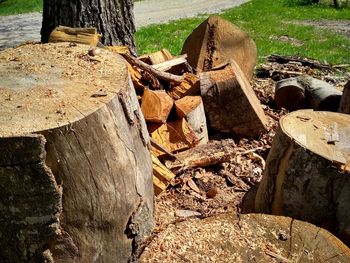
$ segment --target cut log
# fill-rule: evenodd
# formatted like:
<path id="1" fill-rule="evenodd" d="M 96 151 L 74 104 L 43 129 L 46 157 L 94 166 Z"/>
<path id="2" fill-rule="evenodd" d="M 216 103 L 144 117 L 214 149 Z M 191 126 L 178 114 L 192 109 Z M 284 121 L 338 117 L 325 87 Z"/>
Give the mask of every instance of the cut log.
<path id="1" fill-rule="evenodd" d="M 322 262 L 329 262 L 333 263 L 350 261 L 350 249 L 328 231 L 305 222 L 286 217 L 259 214 L 235 215 L 227 213 L 202 219 L 194 218 L 179 223 L 169 224 L 166 229 L 157 235 L 146 248 L 140 258 L 140 263 L 153 262 L 161 262 L 165 263 L 176 262 L 256 262 L 266 263 L 277 262 L 284 263 L 301 262 L 305 263 Z"/>
<path id="2" fill-rule="evenodd" d="M 79 56 L 88 52 L 89 47 L 85 45 L 69 45 L 65 43 L 39 45 L 27 45 L 12 49 L 8 49 L 0 52 L 0 97 L 4 98 L 0 112 L 0 237 L 0 257 L 2 262 L 127 262 L 132 255 L 134 243 L 152 232 L 153 224 L 153 204 L 152 163 L 149 151 L 149 138 L 144 119 L 128 74 L 125 62 L 120 56 L 104 49 L 99 49 L 96 56 L 102 62 L 96 63 Z M 60 209 L 60 197 L 62 193 L 62 209 Z"/>
<path id="3" fill-rule="evenodd" d="M 275 102 L 278 107 L 284 108 L 290 111 L 299 109 L 304 108 L 311 108 L 315 110 L 333 111 L 335 112 L 338 110 L 342 93 L 334 87 L 326 82 L 321 80 L 316 79 L 306 75 L 293 78 L 286 79 L 276 82 L 275 97 Z"/>
<path id="4" fill-rule="evenodd" d="M 175 178 L 175 174 L 174 174 L 160 162 L 158 158 L 152 154 L 153 170 L 153 181 L 155 194 L 158 195 L 167 188 L 171 181 L 171 180 Z"/>
<path id="5" fill-rule="evenodd" d="M 288 111 L 292 111 L 305 108 L 305 89 L 303 85 L 298 81 L 299 77 L 293 77 L 295 78 L 290 78 L 275 82 L 275 98 L 274 100 L 277 107 L 287 109 Z"/>
<path id="6" fill-rule="evenodd" d="M 256 212 L 260 212 L 291 216 L 291 217 L 312 223 L 330 230 L 338 235 L 345 243 L 350 244 L 350 212 L 348 199 L 350 194 L 350 143 L 349 139 L 350 129 L 350 116 L 345 114 L 307 110 L 299 110 L 291 113 L 282 118 L 267 159 L 266 168 L 256 196 L 255 203 Z"/>
<path id="7" fill-rule="evenodd" d="M 202 99 L 200 96 L 187 96 L 181 99 L 180 99 L 175 102 L 175 106 L 178 117 L 185 118 L 188 123 L 191 127 L 199 140 L 199 144 L 206 144 L 208 141 L 208 133 L 205 114 Z"/>
<path id="8" fill-rule="evenodd" d="M 345 84 L 344 88 L 343 93 L 340 104 L 339 109 L 338 111 L 342 113 L 349 114 L 350 114 L 350 80 Z"/>
<path id="9" fill-rule="evenodd" d="M 172 153 L 179 151 L 185 150 L 189 148 L 193 147 L 198 144 L 199 141 L 191 127 L 188 124 L 184 118 L 179 120 L 175 121 L 164 124 L 157 129 L 152 132 L 151 136 L 158 144 L 162 145 Z M 164 155 L 164 152 L 153 148 L 153 152 L 158 156 Z"/>
<path id="10" fill-rule="evenodd" d="M 146 88 L 142 97 L 142 103 L 141 108 L 146 121 L 151 122 L 162 123 L 166 123 L 168 117 L 173 106 L 174 102 L 172 98 L 164 91 L 153 91 Z"/>
<path id="11" fill-rule="evenodd" d="M 175 100 L 181 99 L 182 98 L 186 96 L 190 96 L 199 95 L 200 93 L 200 82 L 199 77 L 191 73 L 186 73 L 185 72 L 183 81 L 178 85 L 172 87 L 168 92 L 169 95 Z"/>
<path id="12" fill-rule="evenodd" d="M 53 43 L 64 42 L 69 42 L 88 45 L 91 46 L 97 46 L 101 37 L 97 32 L 96 28 L 74 28 L 62 26 L 58 26 L 52 31 L 50 35 L 49 42 Z"/>
<path id="13" fill-rule="evenodd" d="M 110 51 L 120 54 L 132 55 L 131 54 L 129 47 L 125 46 L 106 46 L 104 47 Z"/>
<path id="14" fill-rule="evenodd" d="M 186 54 L 178 57 L 176 57 L 158 64 L 156 64 L 152 65 L 152 67 L 160 71 L 167 71 L 176 66 L 178 66 L 187 63 L 187 59 L 186 61 L 187 56 Z"/>
<path id="15" fill-rule="evenodd" d="M 166 49 L 165 48 L 161 50 L 150 54 L 143 55 L 137 58 L 147 63 L 148 64 L 153 65 L 158 64 L 164 62 L 173 58 L 172 54 Z"/>
<path id="16" fill-rule="evenodd" d="M 253 71 L 256 64 L 257 52 L 255 43 L 246 33 L 231 23 L 217 16 L 211 16 L 197 27 L 186 40 L 182 50 L 182 54 L 188 54 L 188 61 L 190 65 L 197 69 L 198 72 L 207 71 L 231 59 L 234 59 L 240 67 L 248 80 L 252 80 Z"/>
<path id="17" fill-rule="evenodd" d="M 200 89 L 204 104 L 205 111 L 207 115 L 209 124 L 214 129 L 223 132 L 233 133 L 240 136 L 253 137 L 257 136 L 266 131 L 266 127 L 267 121 L 264 113 L 259 101 L 245 76 L 236 63 L 232 60 L 224 69 L 200 73 Z"/>

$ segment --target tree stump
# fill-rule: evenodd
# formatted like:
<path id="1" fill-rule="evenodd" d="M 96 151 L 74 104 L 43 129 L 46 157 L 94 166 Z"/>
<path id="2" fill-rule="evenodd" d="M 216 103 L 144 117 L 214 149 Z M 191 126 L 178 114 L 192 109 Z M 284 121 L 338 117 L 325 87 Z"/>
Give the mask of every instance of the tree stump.
<path id="1" fill-rule="evenodd" d="M 132 256 L 133 248 L 138 240 L 151 232 L 153 225 L 153 205 L 152 164 L 149 149 L 149 138 L 144 120 L 124 61 L 121 57 L 106 50 L 97 49 L 94 56 L 89 55 L 88 46 L 63 43 L 58 44 L 28 45 L 0 52 L 0 95 L 2 99 L 0 111 L 0 237 L 0 262 L 68 262 L 125 262 Z"/>
<path id="2" fill-rule="evenodd" d="M 266 168 L 255 199 L 255 208 L 256 212 L 270 213 L 278 215 L 286 215 L 300 220 L 307 221 L 330 230 L 335 233 L 348 244 L 350 235 L 350 211 L 349 207 L 350 187 L 350 116 L 345 114 L 307 110 L 301 110 L 290 113 L 280 120 L 280 126 L 277 131 L 266 163 Z"/>
<path id="3" fill-rule="evenodd" d="M 338 239 L 327 231 L 311 224 L 286 217 L 258 214 L 250 214 L 237 216 L 230 214 L 223 214 L 218 216 L 209 217 L 202 220 L 193 218 L 176 224 L 171 224 L 163 231 L 157 235 L 144 251 L 140 258 L 140 262 L 161 262 L 165 263 L 172 262 L 262 262 L 266 263 L 277 262 L 289 263 L 296 262 L 350 262 L 350 250 Z"/>

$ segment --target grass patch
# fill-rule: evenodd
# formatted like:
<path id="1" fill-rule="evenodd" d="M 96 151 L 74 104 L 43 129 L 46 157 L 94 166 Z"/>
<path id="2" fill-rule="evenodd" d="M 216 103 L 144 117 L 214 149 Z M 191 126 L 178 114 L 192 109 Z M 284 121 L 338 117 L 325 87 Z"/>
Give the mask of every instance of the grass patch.
<path id="1" fill-rule="evenodd" d="M 42 9 L 43 4 L 42 0 L 7 0 L 5 1 L 0 3 L 0 16 L 16 14 L 24 13 L 41 11 Z"/>
<path id="2" fill-rule="evenodd" d="M 350 63 L 350 39 L 346 37 L 330 32 L 330 30 L 323 30 L 310 26 L 302 25 L 291 23 L 298 20 L 323 19 L 350 20 L 350 9 L 337 9 L 330 7 L 318 5 L 306 6 L 291 6 L 286 4 L 285 0 L 252 0 L 252 1 L 227 11 L 220 15 L 222 17 L 232 22 L 250 34 L 257 44 L 259 58 L 259 62 L 262 62 L 264 57 L 271 54 L 290 55 L 299 55 L 314 58 L 332 64 Z M 136 34 L 139 53 L 142 54 L 156 51 L 162 48 L 167 48 L 174 54 L 179 54 L 181 50 L 183 42 L 193 29 L 201 23 L 206 17 L 201 18 L 187 19 L 174 21 L 167 24 L 150 26 L 140 29 Z M 276 40 L 276 38 L 284 35 L 300 40 L 304 43 L 302 46 L 296 46 L 291 43 Z"/>

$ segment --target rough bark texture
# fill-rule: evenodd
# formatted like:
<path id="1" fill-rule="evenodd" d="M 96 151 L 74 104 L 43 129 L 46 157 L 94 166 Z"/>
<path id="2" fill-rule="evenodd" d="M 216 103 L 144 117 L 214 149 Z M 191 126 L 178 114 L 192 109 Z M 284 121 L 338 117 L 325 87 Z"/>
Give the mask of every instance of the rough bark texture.
<path id="1" fill-rule="evenodd" d="M 243 31 L 231 23 L 217 16 L 211 16 L 197 27 L 186 40 L 182 50 L 182 54 L 188 54 L 188 63 L 200 72 L 204 71 L 208 71 L 217 66 L 231 59 L 234 59 L 240 67 L 248 80 L 251 80 L 256 63 L 257 53 L 256 46 L 253 40 Z"/>
<path id="2" fill-rule="evenodd" d="M 42 40 L 44 43 L 48 42 L 50 33 L 58 25 L 73 27 L 96 27 L 99 33 L 102 34 L 102 43 L 106 45 L 125 45 L 134 51 L 135 47 L 134 38 L 135 29 L 133 9 L 133 0 L 110 0 L 106 1 L 100 0 L 81 0 L 77 1 L 63 0 L 44 0 L 43 5 L 43 20 L 41 32 Z"/>
<path id="3" fill-rule="evenodd" d="M 166 263 L 175 262 L 259 262 L 263 263 L 280 262 L 286 263 L 299 262 L 305 263 L 310 262 L 350 262 L 350 249 L 328 231 L 305 222 L 286 217 L 257 214 L 250 214 L 237 216 L 230 214 L 223 214 L 202 219 L 189 219 L 176 224 L 171 224 L 159 234 L 155 238 L 141 256 L 141 263 L 156 262 L 162 262 Z"/>
<path id="4" fill-rule="evenodd" d="M 0 174 L 1 200 L 10 199 L 1 205 L 1 209 L 13 213 L 1 213 L 1 251 L 13 251 L 17 253 L 17 257 L 13 257 L 7 262 L 28 262 L 20 259 L 28 256 L 27 251 L 40 255 L 44 252 L 51 257 L 54 262 L 126 262 L 132 256 L 133 248 L 138 240 L 151 233 L 153 225 L 153 197 L 151 156 L 148 149 L 149 139 L 145 123 L 130 80 L 125 62 L 121 57 L 106 50 L 99 49 L 95 58 L 102 62 L 91 61 L 86 55 L 89 47 L 84 45 L 70 46 L 66 43 L 60 44 L 36 45 L 23 46 L 16 49 L 0 52 L 0 82 L 5 86 L 0 92 L 2 97 L 8 98 L 0 111 L 0 127 L 1 149 L 9 149 L 14 153 L 18 144 L 12 141 L 13 133 L 24 140 L 28 133 L 41 134 L 40 138 L 45 138 L 47 155 L 45 160 L 42 142 L 39 151 L 33 143 L 21 147 L 21 155 L 5 152 L 6 158 L 10 163 L 0 163 Z M 14 236 L 24 236 L 20 240 L 8 239 L 7 229 L 15 230 Z M 62 213 L 57 215 L 60 205 L 60 193 L 57 189 L 57 184 L 62 190 Z M 34 232 L 42 233 L 43 229 L 48 231 L 39 239 L 31 238 Z M 21 158 L 28 153 L 32 156 L 40 156 L 39 161 Z M 34 225 L 25 225 L 26 220 Z M 52 225 L 60 230 L 56 233 Z M 42 258 L 33 262 L 44 262 Z M 17 198 L 11 200 L 11 194 Z"/>
<path id="5" fill-rule="evenodd" d="M 342 113 L 349 114 L 350 114 L 350 79 L 346 84 L 344 88 L 342 97 L 340 103 L 339 109 L 338 111 Z"/>
<path id="6" fill-rule="evenodd" d="M 257 136 L 266 131 L 266 125 L 267 121 L 263 110 L 258 99 L 245 76 L 236 63 L 232 59 L 229 64 L 223 69 L 200 73 L 200 87 L 205 109 L 208 119 L 209 126 L 216 130 L 223 132 L 233 133 L 240 136 L 253 137 Z"/>
<path id="7" fill-rule="evenodd" d="M 325 112 L 314 112 L 310 110 L 303 110 L 294 112 L 281 119 L 279 128 L 274 139 L 267 161 L 266 168 L 255 199 L 255 206 L 256 212 L 260 212 L 291 216 L 291 217 L 312 223 L 330 230 L 348 244 L 350 240 L 350 214 L 347 201 L 350 194 L 350 145 L 348 137 L 350 130 L 350 117 L 344 114 Z"/>

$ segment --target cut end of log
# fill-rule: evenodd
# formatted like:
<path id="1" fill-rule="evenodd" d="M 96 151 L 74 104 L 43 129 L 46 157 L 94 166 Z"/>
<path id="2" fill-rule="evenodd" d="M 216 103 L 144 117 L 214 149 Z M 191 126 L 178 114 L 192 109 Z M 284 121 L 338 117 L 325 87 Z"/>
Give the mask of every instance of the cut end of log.
<path id="1" fill-rule="evenodd" d="M 166 122 L 174 103 L 173 99 L 164 91 L 154 91 L 147 89 L 145 89 L 142 99 L 142 111 L 146 121 L 160 123 L 164 123 Z"/>

